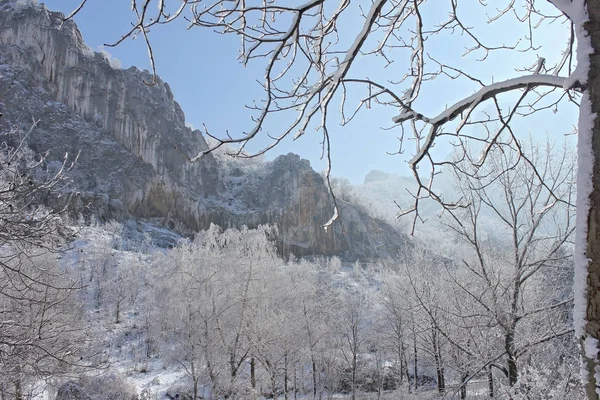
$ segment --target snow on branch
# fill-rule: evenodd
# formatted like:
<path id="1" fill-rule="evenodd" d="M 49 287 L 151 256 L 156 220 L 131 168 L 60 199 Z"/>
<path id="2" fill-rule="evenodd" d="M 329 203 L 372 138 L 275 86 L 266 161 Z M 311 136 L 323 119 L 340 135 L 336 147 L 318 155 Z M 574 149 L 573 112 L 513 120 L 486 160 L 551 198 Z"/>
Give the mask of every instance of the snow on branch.
<path id="1" fill-rule="evenodd" d="M 574 16 L 575 16 L 579 6 L 578 2 L 574 2 L 570 0 L 548 0 L 551 4 L 555 6 L 559 11 L 566 15 L 569 19 L 573 20 Z"/>
<path id="2" fill-rule="evenodd" d="M 393 118 L 393 122 L 400 123 L 413 119 L 420 120 L 438 126 L 452 120 L 469 108 L 474 108 L 474 106 L 499 94 L 519 89 L 543 86 L 562 88 L 566 78 L 552 75 L 540 74 L 533 74 L 495 83 L 484 87 L 472 95 L 456 103 L 434 118 L 428 118 L 412 110 L 406 110 L 397 116 Z"/>

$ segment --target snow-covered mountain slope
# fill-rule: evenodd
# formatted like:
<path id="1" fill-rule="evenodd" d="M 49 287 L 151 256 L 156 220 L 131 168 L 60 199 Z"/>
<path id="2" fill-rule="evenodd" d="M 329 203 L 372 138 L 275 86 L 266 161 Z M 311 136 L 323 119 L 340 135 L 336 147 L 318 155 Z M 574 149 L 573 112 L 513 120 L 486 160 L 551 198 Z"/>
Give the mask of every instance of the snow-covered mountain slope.
<path id="1" fill-rule="evenodd" d="M 436 253 L 452 257 L 456 242 L 456 237 L 446 225 L 452 221 L 448 213 L 444 213 L 442 207 L 432 199 L 423 199 L 419 201 L 419 217 L 415 222 L 414 213 L 398 217 L 399 212 L 413 207 L 416 184 L 413 178 L 381 171 L 373 170 L 368 173 L 363 183 L 359 185 L 350 185 L 345 188 L 358 206 L 369 211 L 370 215 L 376 216 L 393 225 L 406 234 L 412 232 L 414 222 L 414 235 L 417 240 L 435 248 Z M 490 208 L 482 208 L 478 217 L 478 227 L 480 234 L 499 243 L 503 242 L 510 233 L 506 230 L 506 226 L 498 224 L 497 217 Z M 436 175 L 435 190 L 446 201 L 450 203 L 460 201 L 460 195 L 455 185 L 454 179 L 451 173 Z M 490 189 L 490 194 L 497 188 Z"/>

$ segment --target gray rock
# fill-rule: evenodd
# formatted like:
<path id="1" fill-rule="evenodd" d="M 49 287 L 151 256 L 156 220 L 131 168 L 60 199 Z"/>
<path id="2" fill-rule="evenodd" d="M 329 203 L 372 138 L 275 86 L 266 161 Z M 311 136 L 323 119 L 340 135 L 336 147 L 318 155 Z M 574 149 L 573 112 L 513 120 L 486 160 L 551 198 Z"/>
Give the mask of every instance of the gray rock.
<path id="1" fill-rule="evenodd" d="M 275 239 L 281 252 L 298 256 L 319 255 L 339 255 L 350 260 L 394 257 L 408 241 L 388 225 L 372 218 L 351 204 L 340 203 L 341 219 L 327 232 L 322 227 L 333 214 L 332 200 L 321 176 L 311 168 L 309 162 L 294 154 L 281 156 L 263 167 L 250 171 L 234 168 L 223 169 L 212 154 L 205 155 L 197 163 L 189 163 L 186 158 L 208 148 L 202 134 L 185 126 L 185 118 L 168 85 L 159 79 L 153 87 L 146 84 L 152 77 L 146 70 L 113 68 L 106 57 L 87 48 L 74 22 L 62 23 L 63 14 L 50 11 L 43 5 L 17 6 L 15 1 L 8 0 L 0 3 L 0 110 L 5 115 L 0 121 L 0 130 L 5 131 L 16 124 L 26 133 L 34 119 L 39 122 L 27 139 L 29 146 L 37 153 L 49 152 L 47 169 L 51 170 L 65 154 L 80 155 L 71 175 L 73 182 L 72 190 L 79 194 L 71 202 L 72 212 L 103 220 L 136 218 L 150 220 L 183 234 L 190 234 L 216 223 L 224 228 L 247 226 L 251 228 L 266 223 L 277 225 L 279 234 Z M 67 196 L 46 199 L 48 205 L 59 207 Z M 167 247 L 171 241 L 168 235 L 158 237 Z"/>
<path id="2" fill-rule="evenodd" d="M 33 117 L 40 122 L 29 139 L 29 145 L 36 151 L 51 150 L 51 159 L 60 159 L 66 151 L 73 155 L 81 152 L 76 171 L 76 182 L 85 206 L 92 207 L 101 219 L 116 218 L 129 214 L 146 217 L 164 217 L 169 213 L 181 223 L 172 226 L 192 230 L 202 228 L 197 225 L 198 198 L 217 193 L 219 177 L 214 158 L 209 154 L 197 163 L 188 163 L 184 155 L 195 154 L 207 147 L 201 134 L 185 126 L 184 114 L 176 102 L 168 85 L 160 80 L 153 86 L 145 85 L 151 76 L 134 68 L 124 70 L 112 68 L 109 62 L 102 54 L 91 51 L 85 44 L 75 24 L 71 20 L 62 25 L 62 13 L 48 11 L 44 5 L 15 8 L 15 2 L 9 1 L 0 5 L 0 53 L 3 66 L 0 91 L 2 98 L 0 105 L 5 115 L 4 124 L 16 124 L 27 130 Z"/>

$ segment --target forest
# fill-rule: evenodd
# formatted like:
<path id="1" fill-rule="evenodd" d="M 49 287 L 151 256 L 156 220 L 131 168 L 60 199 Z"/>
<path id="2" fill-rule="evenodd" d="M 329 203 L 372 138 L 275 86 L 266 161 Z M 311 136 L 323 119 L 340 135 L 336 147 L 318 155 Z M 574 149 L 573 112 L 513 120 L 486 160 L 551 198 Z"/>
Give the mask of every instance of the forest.
<path id="1" fill-rule="evenodd" d="M 36 0 L 0 0 L 0 400 L 403 399 L 599 400 L 600 396 L 600 193 L 599 88 L 600 4 L 598 0 L 508 0 L 501 2 L 450 0 L 295 1 L 211 0 L 144 0 L 95 2 L 84 0 L 56 2 L 56 12 Z M 355 173 L 358 165 L 379 165 L 381 153 L 397 160 L 359 186 L 344 177 L 340 164 Z M 94 42 L 93 48 L 84 42 L 80 21 Z M 108 49 L 126 57 L 124 65 Z M 312 142 L 312 154 L 301 153 Z M 402 170 L 411 178 L 389 172 Z"/>
<path id="2" fill-rule="evenodd" d="M 300 398 L 403 399 L 430 398 L 583 399 L 578 372 L 578 352 L 573 337 L 573 212 L 568 201 L 573 194 L 574 154 L 568 146 L 548 144 L 533 148 L 531 153 L 545 161 L 542 178 L 507 152 L 491 155 L 490 170 L 480 169 L 468 180 L 455 176 L 456 195 L 469 198 L 469 205 L 439 219 L 439 232 L 447 236 L 441 248 L 415 240 L 399 258 L 372 263 L 348 262 L 335 257 L 300 258 L 279 254 L 273 241 L 276 226 L 224 230 L 215 225 L 189 239 L 163 229 L 174 245 L 160 247 L 153 243 L 152 230 L 135 234 L 136 221 L 103 223 L 73 219 L 65 209 L 54 211 L 39 205 L 32 214 L 32 201 L 61 187 L 71 166 L 67 161 L 53 170 L 41 167 L 28 149 L 5 147 L 2 153 L 2 218 L 5 229 L 2 263 L 2 374 L 0 390 L 4 399 L 55 398 L 59 399 L 264 398 Z M 337 193 L 341 201 L 359 201 L 346 189 Z M 494 170 L 508 171 L 496 176 Z"/>

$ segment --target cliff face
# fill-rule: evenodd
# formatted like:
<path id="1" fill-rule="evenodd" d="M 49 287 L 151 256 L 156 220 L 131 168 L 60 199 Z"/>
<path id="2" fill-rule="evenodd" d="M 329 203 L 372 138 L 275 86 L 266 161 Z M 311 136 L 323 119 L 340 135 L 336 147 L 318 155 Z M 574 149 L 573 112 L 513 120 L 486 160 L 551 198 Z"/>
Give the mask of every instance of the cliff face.
<path id="1" fill-rule="evenodd" d="M 19 79 L 3 77 L 4 95 L 2 99 L 6 121 L 17 121 L 27 114 L 27 120 L 19 121 L 24 130 L 33 117 L 41 121 L 28 142 L 37 150 L 51 149 L 57 155 L 68 148 L 72 152 L 82 151 L 77 169 L 87 179 L 77 179 L 77 186 L 89 191 L 97 191 L 109 196 L 108 202 L 114 204 L 123 203 L 124 209 L 110 209 L 118 214 L 128 213 L 149 217 L 165 217 L 171 220 L 174 227 L 184 225 L 193 230 L 202 228 L 196 223 L 202 208 L 198 201 L 200 197 L 216 194 L 219 187 L 219 176 L 214 159 L 210 155 L 195 163 L 188 163 L 181 153 L 194 154 L 207 147 L 201 134 L 185 126 L 185 118 L 168 85 L 159 80 L 156 85 L 148 86 L 143 82 L 151 79 L 150 74 L 133 68 L 126 70 L 112 68 L 108 59 L 101 54 L 90 51 L 73 21 L 62 24 L 63 14 L 49 11 L 42 5 L 18 6 L 16 2 L 8 1 L 0 4 L 0 51 L 4 65 L 12 68 Z M 23 84 L 24 94 L 13 93 L 14 80 Z M 121 158 L 131 158 L 132 153 L 137 161 L 124 162 Z M 76 120 L 79 127 L 64 126 Z M 99 181 L 101 188 L 89 183 Z M 130 163 L 136 163 L 137 168 L 130 168 Z M 105 185 L 107 176 L 112 183 Z M 111 150 L 101 148 L 110 144 Z M 122 177 L 124 185 L 117 184 Z"/>
<path id="2" fill-rule="evenodd" d="M 203 193 L 214 193 L 217 188 L 218 177 L 214 170 L 214 161 L 211 157 L 194 164 L 187 163 L 185 158 L 174 148 L 175 144 L 187 154 L 195 154 L 207 146 L 201 134 L 185 126 L 185 118 L 168 85 L 159 80 L 155 86 L 144 84 L 152 79 L 149 73 L 140 71 L 133 67 L 127 70 L 114 69 L 102 54 L 91 51 L 85 44 L 74 22 L 68 21 L 62 24 L 62 13 L 48 11 L 44 6 L 15 8 L 11 1 L 0 8 L 0 44 L 15 47 L 22 51 L 13 52 L 12 63 L 32 70 L 54 99 L 111 134 L 125 148 L 153 167 L 158 175 L 168 175 Z"/>
<path id="3" fill-rule="evenodd" d="M 302 159 L 296 154 L 291 153 L 278 157 L 273 161 L 249 171 L 235 170 L 227 175 L 223 181 L 227 195 L 218 199 L 219 205 L 212 205 L 210 218 L 223 227 L 246 225 L 251 227 L 267 223 L 277 225 L 279 233 L 276 243 L 283 254 L 293 253 L 297 256 L 320 255 L 338 255 L 348 260 L 367 260 L 396 257 L 408 244 L 408 240 L 391 226 L 383 221 L 372 218 L 360 209 L 342 201 L 338 202 L 341 217 L 326 231 L 322 226 L 333 216 L 333 203 L 322 176 L 314 171 L 307 160 Z"/>
<path id="4" fill-rule="evenodd" d="M 205 228 L 212 222 L 227 227 L 268 223 L 278 225 L 280 234 L 277 240 L 281 251 L 298 255 L 345 255 L 351 258 L 375 258 L 395 255 L 405 242 L 391 227 L 371 219 L 350 205 L 342 205 L 342 220 L 326 233 L 322 226 L 332 215 L 331 199 L 321 177 L 311 169 L 308 162 L 291 153 L 250 172 L 230 169 L 225 171 L 210 153 L 195 164 L 188 163 L 180 152 L 193 155 L 207 147 L 201 133 L 185 127 L 185 118 L 168 85 L 160 80 L 153 86 L 146 85 L 152 76 L 135 68 L 125 70 L 113 68 L 106 57 L 89 49 L 72 21 L 62 24 L 62 14 L 49 11 L 42 5 L 23 6 L 12 0 L 0 2 L 0 107 L 4 115 L 0 125 L 4 131 L 15 125 L 27 132 L 33 120 L 39 121 L 27 139 L 30 147 L 37 152 L 50 151 L 50 160 L 61 160 L 65 152 L 81 154 L 73 175 L 75 186 L 82 195 L 75 206 L 76 210 L 92 212 L 104 219 L 124 217 L 157 218 L 165 225 L 183 232 L 191 232 Z"/>
<path id="5" fill-rule="evenodd" d="M 406 244 L 406 239 L 389 225 L 373 218 L 352 205 L 339 200 L 338 205 L 341 216 L 327 232 L 321 226 L 333 216 L 333 203 L 322 177 L 311 168 L 308 161 L 292 153 L 279 157 L 267 166 L 266 178 L 257 190 L 259 209 L 266 210 L 267 218 L 280 221 L 279 227 L 282 240 L 280 244 L 285 252 L 289 251 L 295 254 L 303 255 L 322 254 L 329 255 L 340 254 L 349 260 L 358 259 L 364 260 L 396 256 Z"/>

